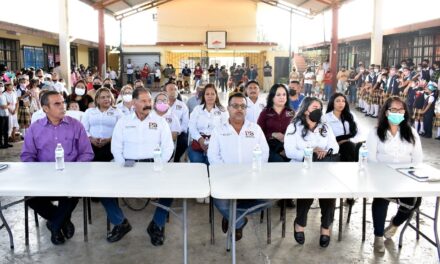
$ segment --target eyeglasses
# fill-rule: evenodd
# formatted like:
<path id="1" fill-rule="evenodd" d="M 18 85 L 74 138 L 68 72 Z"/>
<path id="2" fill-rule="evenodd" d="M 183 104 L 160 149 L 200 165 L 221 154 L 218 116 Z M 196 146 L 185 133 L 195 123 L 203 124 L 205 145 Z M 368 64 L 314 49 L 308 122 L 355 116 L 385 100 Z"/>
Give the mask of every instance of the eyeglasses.
<path id="1" fill-rule="evenodd" d="M 401 108 L 389 108 L 388 110 L 392 113 L 399 113 L 403 114 L 405 113 L 405 109 Z"/>
<path id="2" fill-rule="evenodd" d="M 231 104 L 230 107 L 232 107 L 232 108 L 237 110 L 240 109 L 244 110 L 247 109 L 247 105 L 245 104 Z"/>

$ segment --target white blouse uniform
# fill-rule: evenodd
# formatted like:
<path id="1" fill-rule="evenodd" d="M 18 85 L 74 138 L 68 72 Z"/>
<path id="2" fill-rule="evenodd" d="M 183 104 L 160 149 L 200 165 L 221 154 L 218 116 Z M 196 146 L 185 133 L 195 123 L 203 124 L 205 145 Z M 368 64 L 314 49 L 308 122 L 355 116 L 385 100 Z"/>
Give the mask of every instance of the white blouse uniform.
<path id="1" fill-rule="evenodd" d="M 133 114 L 122 117 L 117 123 L 113 132 L 111 148 L 112 153 L 116 162 L 123 164 L 126 158 L 136 160 L 153 158 L 153 150 L 158 146 L 160 146 L 162 153 L 162 162 L 169 162 L 174 150 L 174 146 L 170 129 L 165 119 L 153 114 L 149 114 L 142 122 L 137 116 L 135 112 Z"/>
<path id="2" fill-rule="evenodd" d="M 181 132 L 186 133 L 188 132 L 189 114 L 189 110 L 185 103 L 179 100 L 176 100 L 173 105 L 169 107 L 168 113 L 174 114 L 178 119 L 181 127 Z"/>
<path id="3" fill-rule="evenodd" d="M 115 106 L 125 115 L 131 115 L 129 114 L 134 113 L 134 107 L 128 108 L 123 104 L 123 102 L 120 103 Z"/>
<path id="4" fill-rule="evenodd" d="M 189 131 L 192 139 L 197 141 L 201 136 L 201 134 L 207 135 L 211 135 L 214 128 L 224 123 L 228 122 L 229 115 L 227 111 L 221 111 L 216 105 L 209 113 L 206 108 L 205 110 L 203 105 L 196 106 L 191 114 L 189 122 Z"/>
<path id="5" fill-rule="evenodd" d="M 82 122 L 82 120 L 85 114 L 85 112 L 74 110 L 67 110 L 66 113 L 66 115 L 76 119 L 77 120 L 81 122 Z"/>
<path id="6" fill-rule="evenodd" d="M 335 137 L 341 136 L 342 135 L 346 135 L 350 134 L 350 128 L 349 123 L 348 121 L 344 121 L 344 126 L 341 121 L 341 120 L 336 117 L 333 112 L 333 111 L 326 113 L 323 117 L 322 122 L 327 124 L 327 125 L 331 127 Z M 362 134 L 362 130 L 360 129 L 358 120 L 356 116 L 353 112 L 351 112 L 354 121 L 357 125 L 357 134 L 349 140 L 355 143 L 363 141 L 365 141 L 365 135 Z M 345 126 L 345 130 L 344 132 L 344 128 Z"/>
<path id="7" fill-rule="evenodd" d="M 296 130 L 294 133 L 294 124 L 290 124 L 287 128 L 284 140 L 284 147 L 286 155 L 293 162 L 302 162 L 304 157 L 304 149 L 307 147 L 315 148 L 317 147 L 327 151 L 332 148 L 333 154 L 337 154 L 339 151 L 339 146 L 334 135 L 331 127 L 322 123 L 318 124 L 318 125 L 312 133 L 309 129 L 306 136 L 303 139 L 302 135 L 303 125 L 297 122 L 296 126 Z M 320 131 L 324 129 L 327 130 L 323 137 L 320 132 Z"/>
<path id="8" fill-rule="evenodd" d="M 262 152 L 262 161 L 267 163 L 269 155 L 269 148 L 264 134 L 259 126 L 255 123 L 246 120 L 239 134 L 238 134 L 229 122 L 223 124 L 214 129 L 211 137 L 207 155 L 210 165 L 223 163 L 247 164 L 252 163 L 253 150 L 258 143 Z"/>
<path id="9" fill-rule="evenodd" d="M 180 123 L 178 119 L 175 115 L 170 112 L 165 113 L 163 116 L 161 116 L 155 111 L 151 111 L 151 114 L 165 119 L 165 120 L 169 126 L 172 133 L 175 132 L 178 134 L 181 132 L 181 128 Z"/>
<path id="10" fill-rule="evenodd" d="M 85 129 L 88 136 L 96 138 L 112 138 L 113 130 L 117 122 L 123 115 L 117 108 L 110 107 L 110 108 L 103 112 L 97 108 L 91 108 L 87 109 L 82 119 L 82 123 Z"/>
<path id="11" fill-rule="evenodd" d="M 246 119 L 247 120 L 251 122 L 257 123 L 257 121 L 262 110 L 265 108 L 266 104 L 266 100 L 264 100 L 260 95 L 255 103 L 248 97 L 246 97 L 247 104 Z"/>
<path id="12" fill-rule="evenodd" d="M 368 160 L 373 162 L 394 163 L 412 163 L 416 164 L 422 162 L 423 158 L 423 153 L 420 138 L 417 132 L 414 128 L 411 128 L 415 141 L 415 145 L 405 140 L 400 138 L 400 132 L 399 130 L 393 138 L 392 134 L 388 130 L 386 133 L 386 140 L 383 142 L 380 140 L 377 134 L 377 128 L 373 128 L 370 132 L 366 141 L 368 150 Z"/>

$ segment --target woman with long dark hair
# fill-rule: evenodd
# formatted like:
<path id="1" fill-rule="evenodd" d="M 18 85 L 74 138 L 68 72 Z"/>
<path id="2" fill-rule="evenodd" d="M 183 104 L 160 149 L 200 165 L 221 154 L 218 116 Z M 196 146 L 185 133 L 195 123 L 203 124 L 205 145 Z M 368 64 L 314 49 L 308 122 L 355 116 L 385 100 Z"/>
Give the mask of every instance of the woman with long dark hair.
<path id="1" fill-rule="evenodd" d="M 367 139 L 367 145 L 369 152 L 368 160 L 371 162 L 390 163 L 399 164 L 418 163 L 422 161 L 423 157 L 422 147 L 418 133 L 410 124 L 410 118 L 407 106 L 403 100 L 398 97 L 389 97 L 385 103 L 379 114 L 377 127 L 371 130 Z M 414 210 L 421 204 L 421 198 L 399 198 L 399 208 L 397 213 L 392 219 L 388 227 L 384 229 L 389 200 L 382 198 L 374 198 L 372 206 L 372 211 L 375 237 L 374 244 L 375 251 L 383 253 L 385 249 L 383 236 L 389 240 L 397 231 L 398 227 L 406 221 Z"/>
<path id="2" fill-rule="evenodd" d="M 257 122 L 262 129 L 266 137 L 270 149 L 269 162 L 286 162 L 290 160 L 286 156 L 284 149 L 284 142 L 285 132 L 287 128 L 294 116 L 294 112 L 290 107 L 287 88 L 282 84 L 274 84 L 271 88 L 268 94 L 266 106 L 261 112 Z"/>
<path id="3" fill-rule="evenodd" d="M 331 128 L 324 123 L 322 119 L 322 110 L 323 104 L 317 97 L 306 97 L 303 101 L 293 121 L 287 128 L 285 139 L 285 149 L 287 157 L 292 159 L 292 162 L 302 162 L 304 158 L 304 148 L 312 148 L 314 157 L 318 160 L 324 160 L 330 151 L 335 155 L 339 150 L 339 146 L 333 133 Z M 321 234 L 319 242 L 321 247 L 327 247 L 330 242 L 330 227 L 333 221 L 335 208 L 336 199 L 319 199 L 319 203 L 321 208 L 321 227 L 320 232 Z M 313 202 L 313 199 L 297 199 L 297 214 L 294 223 L 294 238 L 300 244 L 304 244 L 305 240 L 304 230 L 307 224 L 307 218 L 308 212 Z"/>
<path id="4" fill-rule="evenodd" d="M 360 140 L 360 133 L 355 114 L 350 111 L 349 104 L 345 95 L 341 93 L 335 93 L 330 99 L 327 108 L 326 113 L 323 118 L 324 120 L 332 129 L 340 148 L 339 153 L 342 161 L 357 161 L 356 152 L 356 147 L 355 143 Z"/>
<path id="5" fill-rule="evenodd" d="M 72 91 L 72 92 L 67 99 L 67 104 L 71 101 L 75 101 L 78 103 L 80 110 L 81 111 L 85 112 L 88 108 L 89 103 L 93 102 L 94 101 L 92 97 L 87 94 L 86 93 L 86 84 L 83 80 L 79 80 L 75 85 Z"/>

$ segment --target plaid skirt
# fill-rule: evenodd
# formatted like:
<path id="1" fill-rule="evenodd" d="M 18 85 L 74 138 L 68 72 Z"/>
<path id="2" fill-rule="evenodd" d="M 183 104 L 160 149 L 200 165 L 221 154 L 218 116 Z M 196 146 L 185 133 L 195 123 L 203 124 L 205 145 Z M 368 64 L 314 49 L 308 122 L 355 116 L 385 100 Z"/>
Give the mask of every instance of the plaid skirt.
<path id="1" fill-rule="evenodd" d="M 384 105 L 384 104 L 386 101 L 390 96 L 390 94 L 383 92 L 381 97 L 379 103 L 380 106 Z"/>
<path id="2" fill-rule="evenodd" d="M 365 100 L 367 104 L 372 104 L 372 96 L 371 92 L 366 92 L 364 96 L 364 102 Z"/>
<path id="3" fill-rule="evenodd" d="M 423 114 L 421 113 L 423 109 L 420 109 L 414 108 L 414 113 L 413 118 L 416 119 L 422 120 L 423 118 Z"/>
<path id="4" fill-rule="evenodd" d="M 31 123 L 31 119 L 30 108 L 28 107 L 19 107 L 18 112 L 18 122 L 20 127 L 28 127 Z"/>
<path id="5" fill-rule="evenodd" d="M 440 127 L 440 114 L 436 114 L 436 115 L 433 122 L 433 126 L 436 127 Z"/>
<path id="6" fill-rule="evenodd" d="M 374 90 L 371 95 L 371 104 L 378 105 L 379 105 L 379 103 L 381 99 L 380 99 L 382 95 L 381 91 L 379 90 Z"/>

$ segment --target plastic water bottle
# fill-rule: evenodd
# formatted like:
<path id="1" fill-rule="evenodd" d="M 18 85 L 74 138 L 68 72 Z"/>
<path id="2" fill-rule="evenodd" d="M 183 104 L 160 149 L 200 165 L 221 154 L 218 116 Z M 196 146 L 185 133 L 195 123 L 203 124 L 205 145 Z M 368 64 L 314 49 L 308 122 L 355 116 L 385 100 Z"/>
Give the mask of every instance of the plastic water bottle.
<path id="1" fill-rule="evenodd" d="M 58 143 L 56 148 L 55 150 L 55 154 L 56 170 L 63 170 L 65 169 L 64 158 L 64 150 L 61 144 L 62 143 Z"/>
<path id="2" fill-rule="evenodd" d="M 262 151 L 259 144 L 258 144 L 254 147 L 253 151 L 252 166 L 253 171 L 261 171 L 262 165 Z"/>
<path id="3" fill-rule="evenodd" d="M 157 145 L 155 149 L 153 151 L 153 156 L 154 162 L 153 167 L 154 171 L 161 171 L 163 166 L 162 163 L 162 154 L 161 149 L 159 145 Z"/>
<path id="4" fill-rule="evenodd" d="M 358 161 L 359 167 L 360 170 L 364 170 L 367 163 L 368 155 L 368 150 L 366 144 L 367 143 L 363 143 L 360 149 L 359 150 L 359 157 Z"/>
<path id="5" fill-rule="evenodd" d="M 313 149 L 309 144 L 304 150 L 304 157 L 303 166 L 306 170 L 307 169 L 311 168 L 313 159 Z"/>

